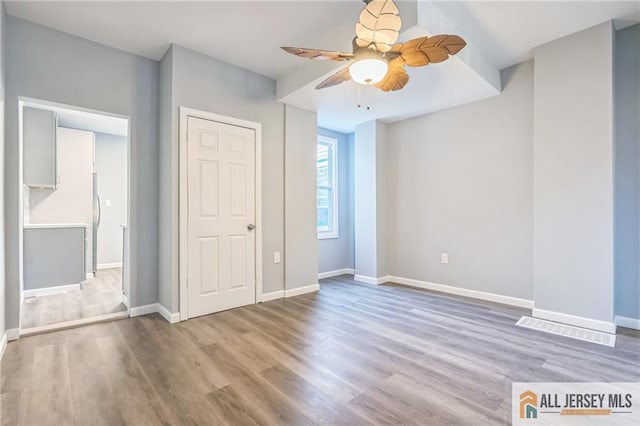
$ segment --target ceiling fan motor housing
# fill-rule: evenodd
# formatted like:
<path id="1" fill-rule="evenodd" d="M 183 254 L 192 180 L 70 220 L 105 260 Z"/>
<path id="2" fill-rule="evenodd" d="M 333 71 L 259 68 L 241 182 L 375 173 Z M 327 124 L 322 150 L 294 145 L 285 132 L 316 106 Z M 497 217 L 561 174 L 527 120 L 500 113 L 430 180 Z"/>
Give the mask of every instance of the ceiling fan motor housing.
<path id="1" fill-rule="evenodd" d="M 370 48 L 365 47 L 363 48 L 356 48 L 353 53 L 354 53 L 354 60 L 356 61 L 366 59 L 380 59 L 387 62 L 389 58 L 384 54 L 376 51 L 374 47 Z"/>

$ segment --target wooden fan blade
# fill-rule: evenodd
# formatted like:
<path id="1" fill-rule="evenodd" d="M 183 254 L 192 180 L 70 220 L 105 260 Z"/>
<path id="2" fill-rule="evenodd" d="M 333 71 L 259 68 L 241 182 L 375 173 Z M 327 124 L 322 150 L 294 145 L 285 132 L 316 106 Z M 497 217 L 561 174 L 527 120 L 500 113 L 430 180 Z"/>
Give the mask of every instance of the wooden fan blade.
<path id="1" fill-rule="evenodd" d="M 316 87 L 316 89 L 322 89 L 327 87 L 331 87 L 342 83 L 351 80 L 351 76 L 349 72 L 349 67 L 345 67 L 320 83 Z"/>
<path id="2" fill-rule="evenodd" d="M 380 82 L 375 85 L 378 88 L 386 92 L 391 91 L 396 91 L 401 89 L 409 82 L 409 77 L 404 68 L 404 62 L 399 58 L 398 58 L 391 61 L 386 75 Z"/>
<path id="3" fill-rule="evenodd" d="M 438 35 L 430 37 L 423 37 L 411 40 L 405 43 L 396 44 L 392 46 L 391 52 L 396 53 L 400 53 L 400 56 L 407 65 L 415 67 L 427 65 L 431 63 L 438 63 L 447 60 L 450 55 L 455 55 L 466 46 L 466 42 L 460 37 L 456 35 Z"/>
<path id="4" fill-rule="evenodd" d="M 280 47 L 285 51 L 291 54 L 301 57 L 317 60 L 347 61 L 352 60 L 354 55 L 350 53 L 344 53 L 340 52 L 311 49 L 292 47 Z"/>
<path id="5" fill-rule="evenodd" d="M 357 39 L 356 42 L 359 47 L 367 47 L 373 44 L 378 52 L 386 52 L 390 50 L 392 45 L 397 40 L 401 26 L 401 20 L 398 9 L 393 0 L 371 0 L 360 14 L 359 21 L 356 25 L 355 30 Z"/>

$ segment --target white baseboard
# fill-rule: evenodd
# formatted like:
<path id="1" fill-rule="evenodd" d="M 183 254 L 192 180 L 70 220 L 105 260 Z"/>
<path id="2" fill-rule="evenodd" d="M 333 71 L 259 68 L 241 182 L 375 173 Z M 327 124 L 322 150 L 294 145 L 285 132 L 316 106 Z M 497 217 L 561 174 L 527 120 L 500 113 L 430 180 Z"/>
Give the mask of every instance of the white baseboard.
<path id="1" fill-rule="evenodd" d="M 318 283 L 311 285 L 292 289 L 286 290 L 284 292 L 284 297 L 287 298 L 301 295 L 317 291 L 321 288 L 320 287 Z"/>
<path id="2" fill-rule="evenodd" d="M 14 341 L 19 339 L 20 337 L 20 333 L 19 329 L 15 328 L 16 329 L 7 329 L 6 331 L 7 341 Z"/>
<path id="3" fill-rule="evenodd" d="M 7 334 L 5 333 L 7 332 L 3 333 L 0 343 L 0 361 L 2 360 L 8 341 Z"/>
<path id="4" fill-rule="evenodd" d="M 544 319 L 551 321 L 572 325 L 579 327 L 590 329 L 612 334 L 616 334 L 616 326 L 614 322 L 610 322 L 583 317 L 557 312 L 534 308 L 532 314 L 533 317 Z"/>
<path id="5" fill-rule="evenodd" d="M 441 292 L 461 296 L 498 303 L 530 309 L 533 309 L 534 304 L 533 300 L 524 299 L 508 296 L 485 292 L 457 287 L 405 278 L 393 276 L 389 276 L 387 282 L 391 282 L 399 284 Z"/>
<path id="6" fill-rule="evenodd" d="M 95 278 L 94 274 L 91 272 L 87 273 L 86 273 L 85 277 L 85 281 L 87 280 L 91 280 Z"/>
<path id="7" fill-rule="evenodd" d="M 640 319 L 628 317 L 620 316 L 615 316 L 615 324 L 618 326 L 631 329 L 640 330 Z"/>
<path id="8" fill-rule="evenodd" d="M 318 274 L 318 279 L 324 279 L 338 276 L 343 275 L 354 275 L 355 271 L 351 268 L 344 268 L 342 269 L 324 272 Z"/>
<path id="9" fill-rule="evenodd" d="M 301 287 L 288 290 L 280 290 L 268 293 L 264 293 L 262 296 L 262 302 L 267 302 L 273 300 L 292 297 L 297 296 L 304 294 L 313 292 L 318 291 L 320 287 L 318 283 L 308 286 Z"/>
<path id="10" fill-rule="evenodd" d="M 173 324 L 179 322 L 179 313 L 172 313 L 165 307 L 159 303 L 155 303 L 136 307 L 131 307 L 129 311 L 130 317 L 142 316 L 154 313 L 158 313 L 170 323 Z"/>
<path id="11" fill-rule="evenodd" d="M 179 313 L 171 313 L 166 307 L 159 303 L 157 304 L 158 308 L 158 313 L 162 316 L 171 324 L 172 324 L 176 323 L 180 321 L 179 317 Z"/>
<path id="12" fill-rule="evenodd" d="M 284 291 L 282 290 L 272 292 L 268 293 L 263 293 L 262 298 L 262 302 L 267 302 L 273 300 L 280 299 L 284 297 Z"/>
<path id="13" fill-rule="evenodd" d="M 80 285 L 78 282 L 77 284 L 65 285 L 61 286 L 51 287 L 36 289 L 22 290 L 23 298 L 44 296 L 64 293 L 68 291 L 80 290 Z"/>
<path id="14" fill-rule="evenodd" d="M 357 274 L 355 275 L 354 276 L 354 280 L 360 282 L 368 284 L 377 285 L 383 284 L 389 281 L 391 277 L 387 276 L 376 278 L 363 275 L 359 275 Z"/>
<path id="15" fill-rule="evenodd" d="M 158 308 L 157 303 L 153 303 L 155 304 L 151 304 L 135 307 L 131 307 L 129 310 L 130 317 L 133 317 L 142 316 L 158 312 Z"/>
<path id="16" fill-rule="evenodd" d="M 113 263 L 109 263 L 99 264 L 95 267 L 99 270 L 103 269 L 122 268 L 122 262 L 117 262 Z"/>
<path id="17" fill-rule="evenodd" d="M 123 297 L 122 302 L 127 308 L 128 310 L 130 307 L 130 305 L 128 296 L 125 294 L 123 294 Z"/>

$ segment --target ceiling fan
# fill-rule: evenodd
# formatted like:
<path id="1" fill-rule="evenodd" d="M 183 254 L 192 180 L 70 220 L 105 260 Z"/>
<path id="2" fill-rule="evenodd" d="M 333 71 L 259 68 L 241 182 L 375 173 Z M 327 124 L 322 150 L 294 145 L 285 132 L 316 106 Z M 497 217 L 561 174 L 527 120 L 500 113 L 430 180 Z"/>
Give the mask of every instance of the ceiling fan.
<path id="1" fill-rule="evenodd" d="M 442 62 L 448 59 L 450 55 L 454 55 L 466 46 L 466 42 L 458 35 L 439 35 L 417 38 L 404 43 L 396 43 L 401 25 L 398 7 L 393 0 L 363 0 L 366 5 L 359 17 L 359 21 L 355 27 L 356 36 L 353 41 L 353 53 L 349 53 L 292 47 L 281 47 L 287 52 L 297 56 L 317 60 L 347 61 L 352 62 L 350 66 L 342 69 L 317 85 L 316 89 L 331 87 L 350 80 L 368 86 L 372 85 L 386 92 L 400 90 L 409 82 L 409 76 L 404 68 L 405 65 L 416 67 Z"/>

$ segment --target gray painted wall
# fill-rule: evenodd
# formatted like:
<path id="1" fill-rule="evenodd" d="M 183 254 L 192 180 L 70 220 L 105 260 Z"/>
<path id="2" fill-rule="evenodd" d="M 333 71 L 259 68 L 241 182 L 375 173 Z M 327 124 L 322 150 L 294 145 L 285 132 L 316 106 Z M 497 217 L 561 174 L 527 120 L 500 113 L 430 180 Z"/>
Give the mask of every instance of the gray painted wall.
<path id="1" fill-rule="evenodd" d="M 378 278 L 377 271 L 377 224 L 376 193 L 377 189 L 376 176 L 376 121 L 371 121 L 356 126 L 354 141 L 354 243 L 355 250 L 354 261 L 356 274 L 372 278 Z"/>
<path id="2" fill-rule="evenodd" d="M 317 175 L 316 171 L 317 159 L 317 118 L 316 113 L 298 108 L 290 105 L 285 105 L 285 187 L 285 286 L 286 290 L 318 284 L 317 210 L 316 203 Z"/>
<path id="3" fill-rule="evenodd" d="M 532 191 L 533 97 L 533 63 L 529 61 L 503 70 L 501 74 L 503 91 L 496 97 L 389 125 L 386 157 L 388 163 L 389 249 L 390 274 L 397 276 L 532 300 L 532 248 L 533 242 Z M 442 252 L 449 254 L 449 265 L 439 263 Z"/>
<path id="4" fill-rule="evenodd" d="M 640 318 L 640 25 L 633 26 L 616 32 L 615 52 L 615 167 L 615 315 L 633 318 Z"/>
<path id="5" fill-rule="evenodd" d="M 131 298 L 132 306 L 138 306 L 157 302 L 158 179 L 158 63 L 70 35 L 12 17 L 6 17 L 6 115 L 5 168 L 6 284 L 7 328 L 17 328 L 19 299 L 18 268 L 18 97 L 23 96 L 129 116 L 131 137 L 131 185 L 132 215 L 130 224 L 132 280 L 136 289 Z"/>
<path id="6" fill-rule="evenodd" d="M 5 324 L 5 251 L 5 203 L 4 174 L 5 170 L 4 161 L 4 148 L 0 150 L 0 341 L 3 337 L 6 329 Z M 5 147 L 5 131 L 4 127 L 5 107 L 5 60 L 4 62 L 5 50 L 4 48 L 5 40 L 4 34 L 5 30 L 5 17 L 4 2 L 0 2 L 0 146 Z"/>
<path id="7" fill-rule="evenodd" d="M 348 176 L 348 186 L 350 193 L 347 202 L 347 208 L 349 212 L 349 218 L 350 226 L 348 238 L 349 242 L 349 252 L 351 256 L 351 268 L 355 269 L 355 133 L 349 133 L 347 140 L 347 155 L 350 162 L 347 172 Z"/>
<path id="8" fill-rule="evenodd" d="M 160 211 L 160 229 L 171 234 L 160 238 L 160 302 L 173 312 L 178 312 L 178 292 L 179 288 L 178 261 L 178 140 L 179 107 L 183 106 L 256 122 L 262 123 L 262 161 L 263 261 L 263 289 L 265 293 L 284 289 L 284 263 L 274 264 L 272 255 L 276 251 L 284 253 L 284 105 L 275 101 L 275 81 L 268 78 L 179 46 L 173 45 L 162 61 L 160 94 L 163 104 L 170 98 L 169 111 L 162 106 L 160 114 L 162 118 L 160 160 Z M 170 118 L 171 128 L 166 129 L 166 123 Z"/>
<path id="9" fill-rule="evenodd" d="M 127 137 L 102 133 L 95 133 L 95 168 L 98 178 L 98 192 L 101 204 L 100 217 L 100 225 L 98 229 L 97 254 L 97 260 L 98 266 L 106 264 L 121 263 L 123 248 L 123 233 L 121 225 L 127 225 Z M 107 206 L 109 200 L 111 205 Z"/>
<path id="10" fill-rule="evenodd" d="M 611 322 L 613 318 L 613 187 L 613 47 L 614 33 L 611 21 L 536 48 L 534 53 L 534 295 L 536 308 L 595 320 Z"/>
<path id="11" fill-rule="evenodd" d="M 376 248 L 377 252 L 376 273 L 375 277 L 384 277 L 389 275 L 389 239 L 391 235 L 389 231 L 389 209 L 388 190 L 386 184 L 389 176 L 387 171 L 388 167 L 388 156 L 387 152 L 389 148 L 387 130 L 387 125 L 379 121 L 376 121 L 375 164 L 376 194 L 375 202 L 376 214 Z"/>
<path id="12" fill-rule="evenodd" d="M 177 184 L 178 175 L 177 164 L 174 165 L 173 154 L 177 155 L 178 148 L 173 145 L 178 143 L 173 138 L 173 127 L 178 125 L 173 113 L 174 106 L 172 98 L 173 84 L 173 45 L 166 52 L 159 65 L 159 136 L 160 140 L 159 153 L 159 189 L 158 200 L 159 204 L 158 213 L 159 226 L 158 233 L 158 299 L 160 304 L 173 312 L 177 312 L 179 306 L 177 301 L 174 309 L 173 298 L 178 298 L 177 288 L 173 284 L 179 280 L 179 272 L 177 263 L 178 255 L 178 226 L 175 209 L 172 205 L 173 197 L 177 195 Z"/>
<path id="13" fill-rule="evenodd" d="M 388 166 L 387 151 L 387 125 L 379 121 L 372 121 L 356 126 L 354 154 L 354 192 L 355 196 L 354 209 L 354 220 L 355 274 L 368 278 L 380 279 L 389 275 L 388 248 L 389 230 L 387 196 L 387 170 Z"/>
<path id="14" fill-rule="evenodd" d="M 318 240 L 318 268 L 320 273 L 338 270 L 347 268 L 354 269 L 353 219 L 353 136 L 322 128 L 317 128 L 317 134 L 336 139 L 338 143 L 338 206 L 339 234 L 338 238 Z"/>

